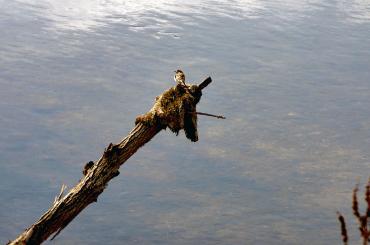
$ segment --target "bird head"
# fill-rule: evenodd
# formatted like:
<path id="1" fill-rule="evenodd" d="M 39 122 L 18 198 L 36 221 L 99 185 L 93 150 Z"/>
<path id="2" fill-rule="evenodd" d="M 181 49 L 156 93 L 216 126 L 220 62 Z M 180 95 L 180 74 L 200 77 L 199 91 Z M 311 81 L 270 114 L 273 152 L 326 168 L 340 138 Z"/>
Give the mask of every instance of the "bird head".
<path id="1" fill-rule="evenodd" d="M 174 79 L 176 82 L 184 82 L 185 80 L 185 75 L 183 71 L 178 69 L 179 70 L 173 71 L 175 72 Z"/>

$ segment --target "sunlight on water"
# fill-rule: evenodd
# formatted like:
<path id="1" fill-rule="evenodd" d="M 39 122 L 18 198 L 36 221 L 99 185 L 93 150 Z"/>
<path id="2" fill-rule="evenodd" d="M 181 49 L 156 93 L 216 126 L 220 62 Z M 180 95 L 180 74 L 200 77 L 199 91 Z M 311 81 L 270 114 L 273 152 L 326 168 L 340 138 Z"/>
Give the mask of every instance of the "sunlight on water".
<path id="1" fill-rule="evenodd" d="M 265 15 L 272 13 L 288 20 L 292 20 L 298 17 L 304 17 L 306 13 L 321 9 L 329 4 L 318 0 L 300 1 L 295 0 L 279 1 L 239 0 L 227 1 L 216 1 L 212 0 L 198 1 L 188 1 L 184 2 L 177 0 L 163 1 L 165 0 L 154 1 L 138 0 L 140 1 L 98 0 L 65 1 L 51 0 L 17 0 L 15 3 L 23 4 L 37 15 L 50 20 L 46 28 L 57 31 L 60 30 L 82 30 L 87 31 L 100 26 L 110 25 L 108 23 L 122 23 L 129 26 L 131 30 L 138 31 L 153 30 L 157 33 L 156 38 L 166 34 L 178 39 L 181 29 L 178 24 L 179 21 L 189 25 L 196 25 L 196 19 L 205 19 L 209 16 L 217 16 L 235 19 L 242 19 L 259 18 Z M 370 7 L 368 1 L 364 0 L 345 0 L 337 2 L 339 9 L 348 15 L 347 20 L 355 22 L 365 22 L 370 20 Z"/>
<path id="2" fill-rule="evenodd" d="M 192 23 L 192 18 L 206 18 L 207 15 L 224 16 L 232 18 L 252 18 L 257 16 L 256 12 L 263 8 L 260 1 L 252 0 L 216 1 L 211 0 L 203 1 L 185 1 L 173 0 L 167 1 L 163 0 L 153 1 L 141 0 L 135 1 L 131 0 L 127 1 L 111 0 L 88 0 L 74 1 L 70 0 L 66 1 L 50 0 L 18 0 L 18 2 L 31 5 L 39 11 L 40 15 L 50 20 L 54 26 L 50 28 L 78 30 L 85 30 L 114 23 L 121 22 L 136 28 L 153 28 L 165 30 L 174 26 L 174 24 L 169 23 L 171 19 Z"/>
<path id="3" fill-rule="evenodd" d="M 339 8 L 343 10 L 348 16 L 347 15 L 347 20 L 352 22 L 359 23 L 366 23 L 370 22 L 370 2 L 367 0 L 342 0 L 344 1 L 339 1 L 338 4 Z"/>
<path id="4" fill-rule="evenodd" d="M 206 90 L 198 107 L 199 111 L 226 115 L 227 121 L 199 117 L 199 142 L 192 144 L 181 134 L 177 137 L 167 131 L 162 132 L 135 154 L 123 167 L 120 176 L 111 182 L 97 202 L 79 215 L 56 240 L 55 244 L 108 244 L 202 244 L 338 244 L 340 236 L 334 211 L 340 210 L 347 216 L 351 215 L 351 190 L 358 179 L 364 180 L 369 177 L 370 117 L 370 78 L 369 1 L 353 0 L 236 0 L 170 1 L 68 0 L 0 0 L 0 158 L 0 221 L 0 244 L 13 238 L 41 215 L 50 205 L 63 183 L 71 187 L 82 177 L 81 169 L 86 162 L 98 158 L 108 143 L 118 141 L 133 127 L 135 117 L 149 109 L 155 97 L 174 83 L 172 78 L 174 69 L 183 68 L 190 81 L 198 82 L 210 74 L 214 81 Z M 354 241 L 357 223 L 349 221 Z"/>

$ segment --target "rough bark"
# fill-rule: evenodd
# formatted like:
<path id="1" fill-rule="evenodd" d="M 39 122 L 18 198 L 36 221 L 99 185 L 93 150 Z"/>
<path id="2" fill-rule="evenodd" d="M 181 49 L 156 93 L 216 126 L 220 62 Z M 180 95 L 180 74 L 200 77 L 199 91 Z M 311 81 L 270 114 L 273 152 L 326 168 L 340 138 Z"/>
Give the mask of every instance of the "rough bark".
<path id="1" fill-rule="evenodd" d="M 87 163 L 83 172 L 85 176 L 80 180 L 78 184 L 74 187 L 63 197 L 64 186 L 61 192 L 47 212 L 42 215 L 38 221 L 33 224 L 22 233 L 14 240 L 9 242 L 9 244 L 40 244 L 55 233 L 54 238 L 62 230 L 86 207 L 90 204 L 97 201 L 98 197 L 104 190 L 111 179 L 119 175 L 119 168 L 123 164 L 142 146 L 149 141 L 160 131 L 168 126 L 172 130 L 171 125 L 176 124 L 175 132 L 184 128 L 184 120 L 188 117 L 193 116 L 193 111 L 201 96 L 201 90 L 211 82 L 211 78 L 208 78 L 199 85 L 185 85 L 186 87 L 177 86 L 165 92 L 157 98 L 156 103 L 150 111 L 146 114 L 137 118 L 135 128 L 118 144 L 110 144 L 104 152 L 102 156 L 96 163 L 92 162 Z M 179 89 L 183 92 L 176 94 L 180 97 L 166 102 L 169 108 L 161 107 L 164 103 L 160 103 L 162 98 L 166 97 L 166 93 Z M 186 111 L 182 99 L 186 105 L 191 100 L 194 104 L 191 111 Z M 179 110 L 177 114 L 172 113 L 174 108 Z M 174 114 L 186 118 L 174 118 Z"/>

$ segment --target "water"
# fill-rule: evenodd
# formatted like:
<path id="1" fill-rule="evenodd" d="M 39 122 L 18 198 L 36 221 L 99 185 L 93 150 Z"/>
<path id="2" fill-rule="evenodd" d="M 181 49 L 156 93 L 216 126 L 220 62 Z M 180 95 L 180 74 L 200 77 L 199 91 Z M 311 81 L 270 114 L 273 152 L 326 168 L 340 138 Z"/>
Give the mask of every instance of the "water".
<path id="1" fill-rule="evenodd" d="M 190 81 L 200 82 L 210 74 L 214 81 L 206 90 L 198 107 L 199 111 L 226 115 L 226 121 L 203 117 L 199 121 L 199 143 L 190 143 L 182 133 L 177 137 L 168 131 L 161 132 L 122 167 L 120 176 L 114 179 L 96 203 L 84 210 L 55 240 L 56 244 L 340 244 L 340 234 L 335 212 L 339 210 L 346 216 L 352 242 L 358 241 L 357 225 L 351 214 L 351 190 L 357 181 L 364 184 L 369 176 L 370 114 L 370 4 L 364 0 L 259 1 L 253 0 L 213 1 L 117 1 L 1 0 L 0 5 L 0 86 L 0 203 L 0 235 L 2 243 L 14 238 L 39 217 L 51 204 L 63 183 L 71 187 L 80 179 L 84 163 L 98 158 L 109 142 L 117 142 L 129 132 L 137 115 L 148 111 L 156 96 L 173 84 L 172 71 L 182 67 Z"/>

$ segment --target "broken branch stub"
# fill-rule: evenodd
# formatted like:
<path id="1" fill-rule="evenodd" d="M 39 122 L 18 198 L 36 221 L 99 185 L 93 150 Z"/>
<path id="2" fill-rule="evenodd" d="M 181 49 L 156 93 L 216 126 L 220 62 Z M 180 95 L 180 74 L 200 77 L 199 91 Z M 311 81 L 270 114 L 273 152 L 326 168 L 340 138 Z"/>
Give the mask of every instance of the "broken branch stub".
<path id="1" fill-rule="evenodd" d="M 187 138 L 195 142 L 198 138 L 197 127 L 196 106 L 202 95 L 202 90 L 212 81 L 210 77 L 199 85 L 178 85 L 167 90 L 162 95 L 158 96 L 152 109 L 147 113 L 136 118 L 135 127 L 119 144 L 110 144 L 104 152 L 101 158 L 94 163 L 92 161 L 86 164 L 83 170 L 84 177 L 64 197 L 62 193 L 55 200 L 51 207 L 33 224 L 22 233 L 14 240 L 7 244 L 40 244 L 54 234 L 53 238 L 57 235 L 85 208 L 90 204 L 97 201 L 98 196 L 103 192 L 111 179 L 119 175 L 119 168 L 123 164 L 142 146 L 149 141 L 160 131 L 168 127 L 177 134 L 183 128 Z"/>

